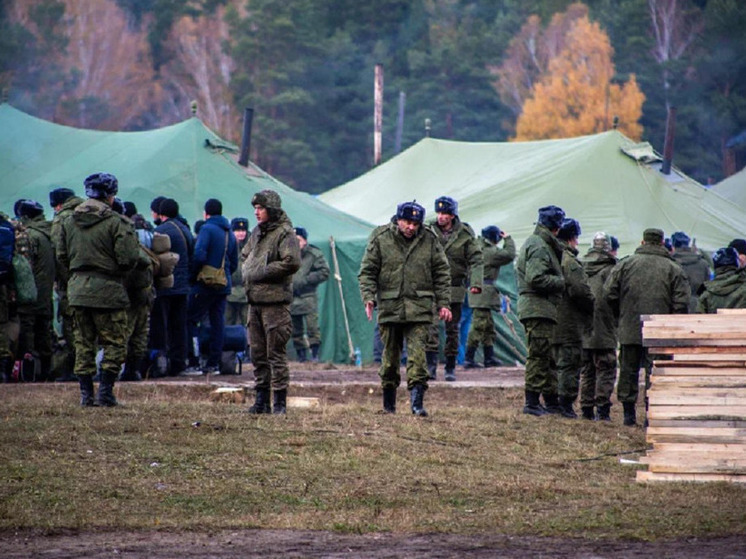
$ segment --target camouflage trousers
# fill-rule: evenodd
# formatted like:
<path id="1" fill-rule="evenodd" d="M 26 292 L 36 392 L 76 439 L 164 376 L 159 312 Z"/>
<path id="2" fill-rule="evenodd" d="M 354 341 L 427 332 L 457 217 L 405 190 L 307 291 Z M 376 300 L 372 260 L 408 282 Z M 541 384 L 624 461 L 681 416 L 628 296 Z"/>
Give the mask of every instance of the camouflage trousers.
<path id="1" fill-rule="evenodd" d="M 580 341 L 576 343 L 571 343 L 555 344 L 553 347 L 553 357 L 556 365 L 558 388 L 557 392 L 560 397 L 570 398 L 574 401 L 578 397 L 579 389 L 580 372 L 582 361 L 582 345 Z"/>
<path id="2" fill-rule="evenodd" d="M 525 368 L 525 390 L 540 393 L 546 395 L 553 395 L 557 394 L 558 385 L 557 374 L 552 368 L 551 339 L 554 328 L 554 322 L 547 319 L 534 318 L 522 320 L 526 333 L 528 351 Z"/>
<path id="3" fill-rule="evenodd" d="M 224 326 L 235 325 L 239 325 L 246 326 L 248 319 L 248 303 L 226 301 L 225 319 Z"/>
<path id="4" fill-rule="evenodd" d="M 460 325 L 462 310 L 462 303 L 450 303 L 452 318 L 451 322 L 445 322 L 445 337 L 444 356 L 454 356 L 458 355 L 460 340 Z M 430 324 L 426 348 L 426 352 L 439 352 L 439 334 L 440 322 L 435 314 L 431 326 Z"/>
<path id="5" fill-rule="evenodd" d="M 292 334 L 293 344 L 296 349 L 303 349 L 315 345 L 321 345 L 321 335 L 319 325 L 319 321 L 318 312 L 315 311 L 304 315 L 291 315 L 293 329 Z"/>
<path id="6" fill-rule="evenodd" d="M 128 337 L 127 356 L 135 359 L 139 359 L 145 356 L 148 351 L 149 327 L 149 321 L 151 306 L 147 304 L 132 306 L 127 310 L 128 329 L 127 331 Z"/>
<path id="7" fill-rule="evenodd" d="M 103 350 L 103 358 L 101 362 L 102 372 L 118 375 L 126 358 L 126 351 L 128 339 L 128 321 L 126 309 L 105 309 L 86 307 L 73 307 L 75 329 L 75 375 L 92 375 L 96 373 L 96 357 L 99 347 Z"/>
<path id="8" fill-rule="evenodd" d="M 289 369 L 286 346 L 291 334 L 292 328 L 289 310 L 289 305 L 250 305 L 248 325 L 252 364 L 254 365 L 255 388 L 263 390 L 280 390 L 287 389 L 289 382 Z"/>
<path id="9" fill-rule="evenodd" d="M 385 323 L 379 325 L 383 348 L 379 373 L 381 380 L 382 388 L 397 388 L 401 382 L 400 370 L 401 356 L 405 341 L 407 348 L 407 361 L 406 365 L 407 379 L 407 387 L 410 391 L 415 384 L 423 384 L 427 389 L 428 374 L 426 363 L 425 353 L 429 330 L 431 326 L 429 323 Z"/>
<path id="10" fill-rule="evenodd" d="M 620 364 L 619 378 L 617 388 L 617 397 L 620 402 L 625 403 L 633 403 L 637 402 L 639 390 L 639 371 L 642 366 L 645 370 L 645 386 L 648 387 L 650 382 L 650 375 L 652 371 L 652 361 L 648 353 L 648 349 L 639 344 L 625 344 L 620 347 L 619 358 Z"/>
<path id="11" fill-rule="evenodd" d="M 580 401 L 582 407 L 602 406 L 609 404 L 616 380 L 617 356 L 615 349 L 584 349 L 581 371 L 581 378 Z"/>
<path id="12" fill-rule="evenodd" d="M 483 308 L 473 308 L 471 325 L 467 340 L 466 346 L 470 348 L 476 348 L 480 343 L 484 346 L 494 346 L 497 340 L 497 336 L 491 309 Z"/>
<path id="13" fill-rule="evenodd" d="M 45 361 L 50 360 L 53 352 L 52 323 L 52 316 L 27 313 L 19 313 L 20 328 L 19 337 L 19 350 L 18 352 L 21 357 L 25 354 L 29 353 Z"/>
<path id="14" fill-rule="evenodd" d="M 62 336 L 66 343 L 66 351 L 74 361 L 75 346 L 74 321 L 74 315 L 73 310 L 70 306 L 65 292 L 61 292 L 58 305 L 58 317 L 61 321 L 62 329 Z"/>

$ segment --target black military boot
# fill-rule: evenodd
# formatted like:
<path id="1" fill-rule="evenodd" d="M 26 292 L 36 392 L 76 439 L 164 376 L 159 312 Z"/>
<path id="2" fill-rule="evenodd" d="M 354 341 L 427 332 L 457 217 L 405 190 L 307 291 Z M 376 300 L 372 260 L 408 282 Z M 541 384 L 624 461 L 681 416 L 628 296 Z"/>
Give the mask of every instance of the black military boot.
<path id="1" fill-rule="evenodd" d="M 97 397 L 97 405 L 105 407 L 113 407 L 118 405 L 118 403 L 113 392 L 115 382 L 118 374 L 102 370 Z"/>
<path id="2" fill-rule="evenodd" d="M 491 345 L 487 346 L 485 345 L 483 349 L 484 355 L 484 367 L 497 367 L 502 365 L 502 363 L 494 357 L 494 347 Z"/>
<path id="3" fill-rule="evenodd" d="M 415 384 L 411 390 L 410 396 L 412 413 L 417 416 L 422 417 L 427 417 L 428 414 L 424 407 L 424 398 L 425 386 L 422 384 Z"/>
<path id="4" fill-rule="evenodd" d="M 81 397 L 80 405 L 83 407 L 95 407 L 97 404 L 94 398 L 94 394 L 93 375 L 89 374 L 89 375 L 78 375 Z"/>
<path id="5" fill-rule="evenodd" d="M 544 407 L 547 413 L 552 414 L 560 414 L 561 410 L 557 394 L 543 394 L 544 403 Z"/>
<path id="6" fill-rule="evenodd" d="M 313 344 L 310 346 L 311 354 L 311 361 L 316 363 L 319 362 L 319 357 L 320 345 L 318 344 Z"/>
<path id="7" fill-rule="evenodd" d="M 287 406 L 286 402 L 287 396 L 287 389 L 283 389 L 281 390 L 275 390 L 273 393 L 273 406 L 272 413 L 276 415 L 285 415 L 287 412 L 286 408 Z"/>
<path id="8" fill-rule="evenodd" d="M 611 404 L 605 404 L 597 407 L 598 419 L 600 421 L 611 421 L 610 412 Z"/>
<path id="9" fill-rule="evenodd" d="M 297 359 L 299 363 L 300 362 L 303 363 L 307 361 L 307 356 L 306 349 L 304 348 L 296 348 Z"/>
<path id="10" fill-rule="evenodd" d="M 427 367 L 429 375 L 429 380 L 436 380 L 437 374 L 438 356 L 438 352 L 426 352 L 426 359 Z"/>
<path id="11" fill-rule="evenodd" d="M 624 416 L 623 424 L 626 426 L 636 426 L 636 407 L 634 402 L 623 402 L 623 406 Z"/>
<path id="12" fill-rule="evenodd" d="M 573 408 L 574 398 L 563 396 L 559 398 L 560 415 L 566 418 L 573 419 L 577 419 L 577 415 Z"/>
<path id="13" fill-rule="evenodd" d="M 540 394 L 537 392 L 526 390 L 525 393 L 525 404 L 522 413 L 535 416 L 542 416 L 547 413 L 545 409 L 541 406 L 539 400 Z"/>
<path id="14" fill-rule="evenodd" d="M 255 402 L 247 411 L 251 414 L 270 414 L 271 412 L 269 389 L 256 389 Z"/>
<path id="15" fill-rule="evenodd" d="M 455 372 L 456 358 L 455 354 L 446 356 L 445 372 L 444 379 L 447 381 L 455 381 L 456 379 Z"/>
<path id="16" fill-rule="evenodd" d="M 397 389 L 393 387 L 383 388 L 383 412 L 392 414 L 396 412 L 396 399 Z"/>
<path id="17" fill-rule="evenodd" d="M 475 355 L 477 347 L 467 347 L 465 353 L 464 369 L 480 368 L 483 366 L 475 361 Z"/>
<path id="18" fill-rule="evenodd" d="M 582 406 L 581 408 L 582 414 L 582 418 L 586 420 L 594 421 L 596 419 L 593 406 Z"/>

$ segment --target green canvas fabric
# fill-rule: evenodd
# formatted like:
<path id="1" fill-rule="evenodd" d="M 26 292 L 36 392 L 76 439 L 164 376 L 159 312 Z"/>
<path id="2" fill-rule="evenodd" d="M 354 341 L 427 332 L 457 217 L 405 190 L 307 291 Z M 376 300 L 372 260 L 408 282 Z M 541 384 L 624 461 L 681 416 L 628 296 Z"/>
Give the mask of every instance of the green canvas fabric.
<path id="1" fill-rule="evenodd" d="M 359 294 L 357 275 L 372 224 L 346 214 L 307 194 L 298 192 L 280 182 L 253 164 L 247 168 L 237 165 L 238 149 L 212 132 L 196 117 L 170 126 L 145 132 L 113 132 L 78 129 L 59 125 L 30 116 L 6 104 L 0 104 L 0 209 L 12 214 L 13 203 L 20 198 L 29 198 L 39 201 L 45 208 L 46 218 L 51 219 L 53 211 L 48 204 L 48 192 L 57 187 L 68 187 L 84 198 L 83 179 L 94 172 L 112 172 L 119 180 L 119 197 L 135 203 L 141 213 L 150 220 L 150 202 L 158 195 L 170 197 L 179 201 L 181 214 L 192 224 L 202 217 L 204 202 L 214 196 L 222 201 L 225 216 L 229 219 L 238 216 L 248 217 L 250 228 L 256 225 L 250 201 L 253 195 L 264 189 L 273 189 L 281 195 L 283 207 L 295 226 L 304 226 L 309 232 L 309 242 L 319 247 L 335 274 L 329 239 L 334 236 L 342 286 L 353 345 L 360 348 L 364 361 L 372 361 L 373 325 L 367 321 Z M 338 280 L 332 277 L 318 289 L 322 336 L 321 359 L 345 362 L 350 356 Z"/>

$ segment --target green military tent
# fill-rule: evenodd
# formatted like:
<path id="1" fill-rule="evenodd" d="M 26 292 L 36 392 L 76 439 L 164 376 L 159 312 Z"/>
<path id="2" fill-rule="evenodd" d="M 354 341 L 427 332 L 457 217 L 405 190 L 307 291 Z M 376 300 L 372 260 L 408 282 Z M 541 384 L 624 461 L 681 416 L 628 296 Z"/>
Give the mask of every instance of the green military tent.
<path id="1" fill-rule="evenodd" d="M 494 223 L 513 235 L 519 246 L 533 230 L 538 207 L 556 203 L 582 224 L 581 244 L 587 245 L 595 231 L 604 231 L 617 237 L 621 243 L 620 254 L 630 254 L 640 242 L 643 230 L 648 227 L 660 227 L 669 235 L 677 230 L 687 232 L 701 249 L 714 250 L 743 234 L 746 215 L 739 204 L 725 199 L 673 168 L 669 176 L 660 173 L 661 159 L 647 143 L 638 144 L 614 130 L 594 135 L 567 139 L 520 142 L 486 143 L 449 141 L 427 138 L 357 179 L 322 194 L 320 198 L 336 208 L 374 223 L 384 222 L 390 215 L 395 201 L 416 199 L 430 211 L 436 198 L 444 194 L 458 199 L 461 217 L 477 230 Z"/>
<path id="2" fill-rule="evenodd" d="M 236 147 L 224 141 L 210 130 L 197 118 L 155 130 L 139 132 L 112 132 L 77 129 L 44 121 L 2 104 L 0 108 L 0 210 L 10 213 L 17 198 L 34 199 L 48 207 L 48 192 L 58 186 L 68 187 L 83 195 L 83 180 L 89 174 L 100 171 L 113 173 L 119 180 L 121 199 L 134 202 L 145 217 L 150 218 L 150 201 L 161 194 L 179 201 L 182 215 L 191 223 L 201 218 L 205 200 L 214 196 L 222 201 L 225 217 L 246 216 L 251 224 L 255 224 L 250 201 L 254 193 L 267 188 L 276 190 L 281 195 L 284 208 L 295 225 L 305 226 L 309 233 L 309 242 L 320 247 L 334 271 L 331 237 L 335 239 L 339 281 L 333 277 L 319 288 L 321 325 L 323 342 L 321 356 L 323 360 L 345 361 L 349 359 L 352 347 L 360 347 L 364 358 L 370 360 L 372 353 L 372 325 L 366 320 L 357 285 L 357 272 L 372 225 L 339 211 L 311 196 L 294 190 L 278 181 L 253 164 L 246 168 L 237 164 Z M 344 296 L 345 314 L 340 289 Z"/>
<path id="3" fill-rule="evenodd" d="M 746 207 L 746 168 L 743 169 L 711 187 L 712 191 L 736 204 L 740 207 Z M 746 223 L 742 227 L 742 233 L 740 237 L 746 237 Z"/>

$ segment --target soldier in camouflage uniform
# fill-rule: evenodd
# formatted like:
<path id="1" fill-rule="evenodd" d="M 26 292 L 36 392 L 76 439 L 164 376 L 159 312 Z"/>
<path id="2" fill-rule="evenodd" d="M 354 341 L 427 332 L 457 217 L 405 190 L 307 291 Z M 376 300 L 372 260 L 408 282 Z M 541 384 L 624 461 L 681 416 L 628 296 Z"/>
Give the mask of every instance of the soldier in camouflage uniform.
<path id="1" fill-rule="evenodd" d="M 51 235 L 55 248 L 55 286 L 58 297 L 58 318 L 61 322 L 62 336 L 64 340 L 65 356 L 62 374 L 59 380 L 68 381 L 77 380 L 73 373 L 75 358 L 74 329 L 74 321 L 67 295 L 67 285 L 69 277 L 69 270 L 59 262 L 56 253 L 56 244 L 54 240 L 59 238 L 62 221 L 73 213 L 74 209 L 84 201 L 70 189 L 61 187 L 53 190 L 49 193 L 49 202 L 55 213 L 51 228 Z"/>
<path id="2" fill-rule="evenodd" d="M 515 259 L 516 253 L 515 243 L 509 235 L 496 226 L 492 225 L 482 229 L 481 236 L 478 240 L 481 246 L 484 264 L 483 291 L 479 293 L 468 293 L 469 306 L 473 309 L 471 326 L 466 345 L 464 368 L 473 368 L 481 366 L 475 361 L 475 356 L 479 343 L 483 345 L 484 367 L 492 367 L 501 364 L 494 357 L 494 346 L 497 336 L 492 314 L 493 310 L 499 311 L 501 307 L 501 295 L 498 289 L 497 284 L 500 268 L 511 263 Z M 498 247 L 499 240 L 504 240 L 503 248 Z"/>
<path id="3" fill-rule="evenodd" d="M 563 249 L 556 237 L 565 217 L 564 210 L 554 205 L 540 208 L 537 224 L 533 234 L 526 240 L 519 253 L 516 269 L 518 290 L 518 316 L 526 331 L 528 353 L 525 368 L 525 402 L 523 413 L 536 416 L 543 416 L 547 410 L 539 403 L 542 393 L 546 405 L 552 409 L 558 409 L 557 376 L 551 365 L 551 340 L 557 319 L 557 309 L 565 289 L 565 285 L 561 265 Z"/>
<path id="4" fill-rule="evenodd" d="M 673 259 L 681 266 L 688 278 L 691 291 L 689 307 L 689 313 L 697 313 L 697 299 L 700 289 L 704 282 L 710 279 L 710 266 L 706 257 L 695 248 L 690 246 L 690 237 L 683 232 L 675 232 L 671 237 L 673 249 Z"/>
<path id="5" fill-rule="evenodd" d="M 580 400 L 583 419 L 591 420 L 596 419 L 595 411 L 599 420 L 610 421 L 611 398 L 616 380 L 617 356 L 617 326 L 615 317 L 603 294 L 603 285 L 617 262 L 616 251 L 612 249 L 612 238 L 601 231 L 594 235 L 591 247 L 582 260 L 594 298 L 594 310 L 592 328 L 583 334 L 583 359 L 581 371 L 581 389 Z"/>
<path id="6" fill-rule="evenodd" d="M 594 298 L 585 272 L 577 257 L 578 238 L 581 233 L 581 227 L 577 220 L 565 218 L 556 237 L 564 249 L 561 261 L 561 266 L 565 284 L 565 289 L 557 309 L 557 321 L 552 338 L 554 359 L 557 367 L 559 407 L 559 413 L 564 417 L 571 419 L 578 418 L 572 406 L 578 395 L 580 372 L 582 357 L 582 337 L 592 322 L 594 307 Z"/>
<path id="7" fill-rule="evenodd" d="M 358 276 L 361 295 L 368 320 L 372 320 L 374 309 L 378 308 L 378 322 L 384 346 L 379 374 L 382 383 L 384 412 L 394 413 L 396 406 L 396 391 L 401 381 L 399 370 L 402 349 L 406 340 L 408 354 L 407 367 L 407 386 L 409 390 L 412 413 L 418 416 L 427 416 L 424 406 L 424 394 L 427 388 L 428 374 L 425 358 L 425 350 L 429 328 L 432 322 L 433 308 L 437 309 L 439 319 L 448 322 L 453 318 L 449 307 L 451 299 L 451 282 L 448 260 L 436 234 L 429 228 L 422 225 L 425 213 L 424 208 L 413 201 L 399 204 L 390 223 L 374 229 L 369 238 Z"/>
<path id="8" fill-rule="evenodd" d="M 306 349 L 311 348 L 311 361 L 318 362 L 321 337 L 319 326 L 317 287 L 328 279 L 331 271 L 319 248 L 307 242 L 308 233 L 304 227 L 296 227 L 295 230 L 301 251 L 301 264 L 299 269 L 293 277 L 293 301 L 290 308 L 293 327 L 293 343 L 299 361 L 304 362 L 307 358 Z"/>
<path id="9" fill-rule="evenodd" d="M 75 333 L 76 353 L 75 372 L 80 381 L 81 406 L 116 406 L 117 401 L 113 393 L 114 385 L 126 356 L 129 300 L 123 280 L 124 276 L 135 267 L 139 256 L 139 245 L 133 225 L 128 219 L 114 212 L 111 205 L 118 190 L 118 182 L 115 176 L 105 173 L 96 173 L 86 178 L 84 184 L 88 200 L 77 206 L 73 213 L 62 222 L 59 238 L 55 239 L 58 259 L 70 272 L 68 295 L 75 321 Z M 96 371 L 96 354 L 100 346 L 103 350 L 102 370 L 97 397 L 94 402 L 93 376 Z"/>
<path id="10" fill-rule="evenodd" d="M 38 359 L 40 375 L 34 380 L 41 381 L 53 380 L 51 373 L 52 349 L 53 288 L 55 273 L 55 259 L 51 236 L 51 222 L 45 219 L 43 207 L 36 201 L 24 199 L 15 203 L 15 210 L 27 238 L 28 248 L 26 255 L 31 265 L 37 290 L 37 301 L 17 306 L 20 323 L 19 346 L 19 355 L 26 359 Z"/>
<path id="11" fill-rule="evenodd" d="M 636 249 L 634 254 L 621 260 L 613 269 L 604 286 L 604 295 L 619 321 L 620 371 L 617 389 L 617 398 L 624 406 L 624 425 L 631 426 L 636 425 L 636 405 L 639 389 L 639 371 L 641 366 L 645 367 L 647 387 L 652 367 L 647 348 L 642 346 L 642 325 L 640 316 L 646 314 L 687 314 L 691 292 L 686 275 L 663 246 L 663 230 L 651 228 L 644 231 L 642 244 Z"/>
<path id="12" fill-rule="evenodd" d="M 716 313 L 718 308 L 746 308 L 746 276 L 739 269 L 739 255 L 735 248 L 720 248 L 713 254 L 713 262 L 715 269 L 715 277 L 703 284 L 703 290 L 699 296 L 697 313 Z"/>
<path id="13" fill-rule="evenodd" d="M 472 229 L 468 224 L 461 222 L 458 216 L 458 203 L 452 198 L 443 196 L 435 200 L 436 220 L 431 227 L 442 246 L 449 262 L 451 282 L 450 309 L 452 313 L 452 320 L 446 323 L 445 328 L 446 337 L 444 351 L 446 361 L 444 377 L 446 381 L 455 381 L 455 366 L 459 349 L 461 312 L 468 286 L 471 293 L 477 294 L 482 292 L 483 261 L 481 248 Z M 426 354 L 430 379 L 435 379 L 439 352 L 439 323 L 436 318 L 431 326 Z"/>
<path id="14" fill-rule="evenodd" d="M 249 335 L 252 362 L 254 366 L 256 400 L 248 411 L 253 414 L 285 414 L 287 393 L 289 381 L 289 368 L 286 348 L 292 329 L 289 307 L 292 301 L 292 279 L 300 264 L 300 247 L 291 221 L 282 209 L 280 196 L 274 190 L 262 190 L 253 196 L 252 203 L 257 223 L 242 251 L 242 274 L 249 302 Z M 273 404 L 270 409 L 270 388 L 273 393 Z"/>

